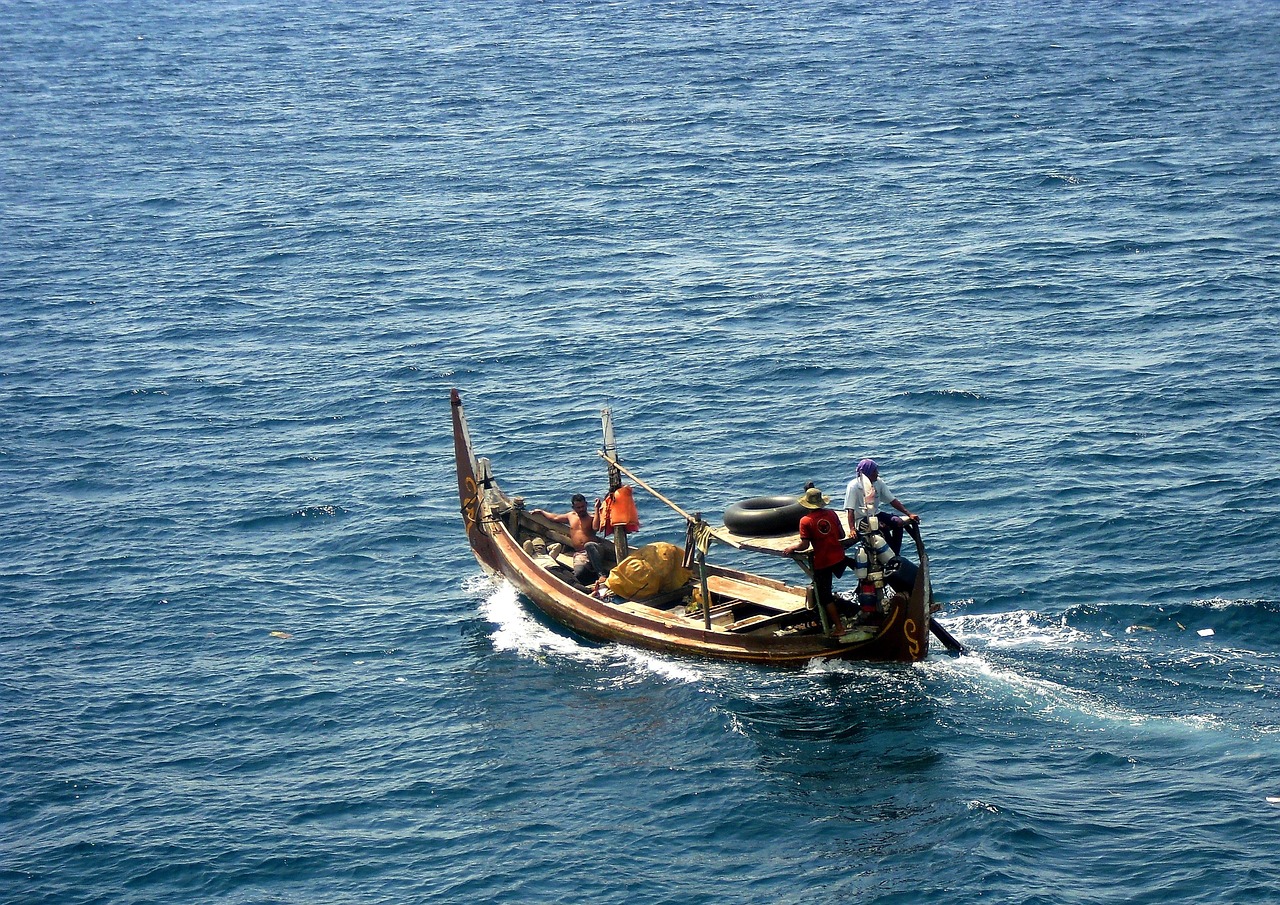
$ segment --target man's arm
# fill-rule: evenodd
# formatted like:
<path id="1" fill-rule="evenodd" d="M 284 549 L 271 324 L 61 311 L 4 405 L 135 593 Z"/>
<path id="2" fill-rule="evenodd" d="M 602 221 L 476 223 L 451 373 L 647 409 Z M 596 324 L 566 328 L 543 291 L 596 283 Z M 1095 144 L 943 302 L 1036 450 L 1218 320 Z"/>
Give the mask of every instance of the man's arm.
<path id="1" fill-rule="evenodd" d="M 796 553 L 805 551 L 810 548 L 810 541 L 806 534 L 806 524 L 802 518 L 802 523 L 799 527 L 799 538 L 797 543 L 788 546 L 782 550 L 784 555 L 790 556 Z"/>
<path id="2" fill-rule="evenodd" d="M 562 524 L 570 524 L 570 518 L 568 513 L 562 515 L 554 514 L 542 509 L 534 509 L 529 512 L 534 515 L 538 515 L 546 518 L 554 522 Z"/>
<path id="3" fill-rule="evenodd" d="M 896 498 L 892 501 L 891 505 L 912 520 L 918 520 L 918 517 L 912 513 Z"/>

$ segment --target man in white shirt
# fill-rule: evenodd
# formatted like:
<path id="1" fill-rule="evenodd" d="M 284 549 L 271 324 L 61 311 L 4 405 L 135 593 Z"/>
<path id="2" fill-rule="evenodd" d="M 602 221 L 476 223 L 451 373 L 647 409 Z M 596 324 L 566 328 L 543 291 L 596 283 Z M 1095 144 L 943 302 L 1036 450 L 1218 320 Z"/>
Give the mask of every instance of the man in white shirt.
<path id="1" fill-rule="evenodd" d="M 854 479 L 849 482 L 846 490 L 845 507 L 851 530 L 856 532 L 864 519 L 874 515 L 878 517 L 881 532 L 896 556 L 900 553 L 903 530 L 907 523 L 918 523 L 918 517 L 909 511 L 880 478 L 877 464 L 867 457 L 859 462 Z M 879 510 L 888 503 L 906 516 L 905 520 L 899 516 Z"/>

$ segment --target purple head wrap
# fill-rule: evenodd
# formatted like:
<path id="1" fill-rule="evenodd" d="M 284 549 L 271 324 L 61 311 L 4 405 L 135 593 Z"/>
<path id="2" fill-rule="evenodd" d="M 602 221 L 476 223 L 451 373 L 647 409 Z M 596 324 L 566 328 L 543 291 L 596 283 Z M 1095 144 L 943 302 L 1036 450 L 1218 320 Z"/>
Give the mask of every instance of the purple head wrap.
<path id="1" fill-rule="evenodd" d="M 866 476 L 872 480 L 876 479 L 878 475 L 878 467 L 874 460 L 866 458 L 859 462 L 856 468 L 856 473 Z"/>

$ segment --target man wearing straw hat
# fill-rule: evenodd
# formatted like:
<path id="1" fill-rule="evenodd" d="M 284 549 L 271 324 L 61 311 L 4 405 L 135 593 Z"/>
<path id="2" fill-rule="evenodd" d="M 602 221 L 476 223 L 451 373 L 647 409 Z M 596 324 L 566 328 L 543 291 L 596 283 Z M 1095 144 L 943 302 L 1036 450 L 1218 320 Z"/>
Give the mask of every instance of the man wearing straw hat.
<path id="1" fill-rule="evenodd" d="M 828 616 L 830 634 L 837 636 L 843 633 L 843 625 L 832 591 L 833 577 L 843 575 L 846 563 L 843 527 L 836 513 L 825 506 L 831 500 L 815 487 L 809 487 L 798 500 L 799 504 L 809 510 L 801 519 L 799 525 L 800 541 L 785 548 L 783 552 L 789 556 L 813 548 L 813 582 L 819 606 L 824 607 Z"/>

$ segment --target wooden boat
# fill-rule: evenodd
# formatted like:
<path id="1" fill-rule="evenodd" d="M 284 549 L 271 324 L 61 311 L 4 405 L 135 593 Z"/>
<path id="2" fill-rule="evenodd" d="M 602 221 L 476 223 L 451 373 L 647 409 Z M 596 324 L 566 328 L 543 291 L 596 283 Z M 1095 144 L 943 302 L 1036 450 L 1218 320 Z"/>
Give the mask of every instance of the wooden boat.
<path id="1" fill-rule="evenodd" d="M 624 467 L 617 458 L 608 409 L 604 413 L 605 448 L 599 453 L 609 466 L 611 492 L 620 489 L 622 474 L 685 518 L 687 528 L 681 566 L 688 568 L 686 580 L 676 588 L 640 599 L 623 596 L 606 588 L 580 585 L 571 577 L 572 550 L 566 526 L 525 508 L 522 499 L 500 490 L 488 460 L 475 455 L 457 389 L 450 394 L 460 504 L 471 549 L 484 570 L 509 582 L 550 619 L 596 642 L 614 642 L 666 653 L 763 664 L 802 665 L 825 659 L 914 662 L 927 657 L 931 628 L 952 650 L 960 647 L 934 623 L 927 554 L 917 532 L 914 536 L 919 566 L 911 593 L 889 593 L 884 605 L 850 625 L 828 626 L 824 609 L 813 604 L 813 589 L 707 562 L 706 554 L 713 542 L 766 556 L 787 556 L 781 551 L 799 535 L 761 538 L 741 536 L 686 512 Z M 621 564 L 630 551 L 622 527 L 614 535 Z M 569 553 L 556 556 L 542 552 L 544 545 L 554 554 L 557 542 Z M 807 561 L 802 555 L 793 557 L 807 572 Z"/>

